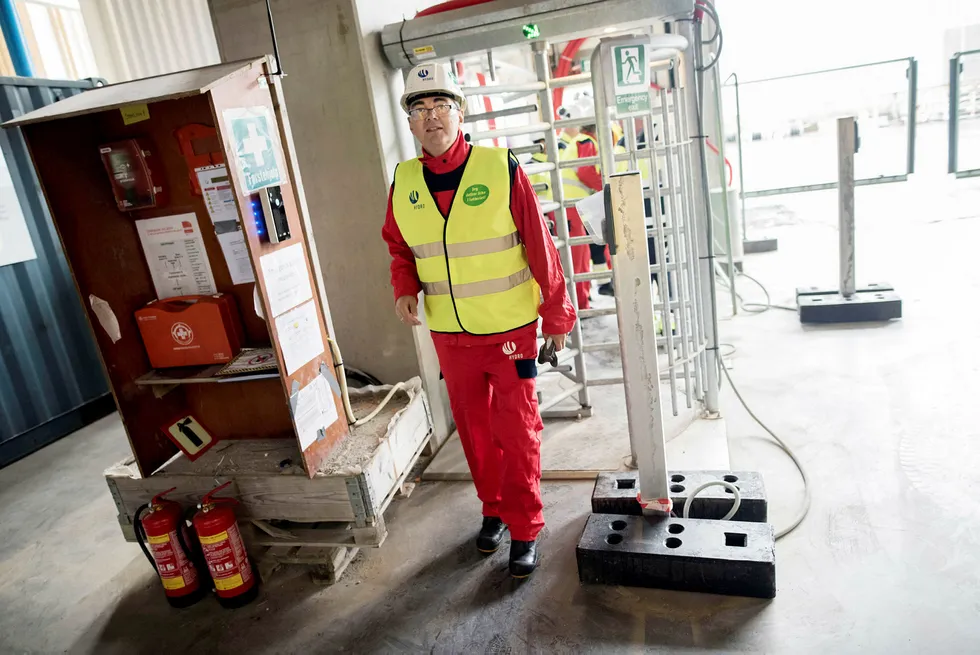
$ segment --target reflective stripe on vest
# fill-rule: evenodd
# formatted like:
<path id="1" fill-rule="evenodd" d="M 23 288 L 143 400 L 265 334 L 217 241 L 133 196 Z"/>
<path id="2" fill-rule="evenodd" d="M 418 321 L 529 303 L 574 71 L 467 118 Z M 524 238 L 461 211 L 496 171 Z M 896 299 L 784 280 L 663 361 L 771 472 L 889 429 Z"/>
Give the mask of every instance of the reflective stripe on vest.
<path id="1" fill-rule="evenodd" d="M 392 199 L 393 214 L 404 239 L 415 255 L 417 272 L 425 294 L 425 310 L 429 329 L 438 332 L 465 332 L 482 335 L 505 332 L 536 322 L 541 290 L 534 280 L 510 210 L 510 172 L 508 150 L 473 146 L 470 152 L 448 216 L 444 218 L 424 181 L 422 163 L 416 159 L 403 162 L 396 168 Z"/>

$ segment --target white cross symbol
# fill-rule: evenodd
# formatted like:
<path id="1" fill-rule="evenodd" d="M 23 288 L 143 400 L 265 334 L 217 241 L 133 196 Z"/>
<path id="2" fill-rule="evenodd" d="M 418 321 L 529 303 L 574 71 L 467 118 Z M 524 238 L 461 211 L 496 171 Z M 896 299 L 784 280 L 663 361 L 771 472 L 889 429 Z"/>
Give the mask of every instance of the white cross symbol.
<path id="1" fill-rule="evenodd" d="M 263 154 L 267 148 L 267 138 L 263 135 L 259 135 L 255 123 L 249 123 L 248 128 L 249 136 L 242 140 L 244 154 L 253 156 L 258 167 L 264 165 L 264 158 Z"/>
<path id="2" fill-rule="evenodd" d="M 183 327 L 177 327 L 175 333 L 178 339 L 182 341 L 187 339 L 189 335 L 189 331 Z"/>

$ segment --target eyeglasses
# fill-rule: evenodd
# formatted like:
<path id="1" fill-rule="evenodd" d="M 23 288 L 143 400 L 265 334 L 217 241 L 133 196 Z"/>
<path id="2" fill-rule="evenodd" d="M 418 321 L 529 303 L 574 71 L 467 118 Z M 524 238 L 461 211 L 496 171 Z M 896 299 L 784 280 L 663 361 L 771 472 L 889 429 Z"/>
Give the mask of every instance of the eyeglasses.
<path id="1" fill-rule="evenodd" d="M 456 108 L 454 104 L 438 104 L 431 108 L 426 108 L 422 107 L 409 110 L 410 121 L 418 121 L 426 119 L 431 115 L 435 115 L 437 117 L 446 117 L 452 110 Z"/>

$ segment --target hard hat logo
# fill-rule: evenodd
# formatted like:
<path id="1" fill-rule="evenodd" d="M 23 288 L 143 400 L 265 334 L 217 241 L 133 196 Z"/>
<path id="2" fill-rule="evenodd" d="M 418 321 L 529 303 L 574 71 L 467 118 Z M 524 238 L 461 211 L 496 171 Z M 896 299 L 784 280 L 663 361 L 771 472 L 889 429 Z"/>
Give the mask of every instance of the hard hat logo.
<path id="1" fill-rule="evenodd" d="M 406 114 L 410 109 L 409 104 L 420 97 L 444 96 L 453 99 L 461 110 L 465 110 L 466 102 L 463 91 L 456 76 L 447 66 L 439 64 L 421 64 L 411 70 L 406 78 L 405 90 L 401 98 L 401 105 Z"/>

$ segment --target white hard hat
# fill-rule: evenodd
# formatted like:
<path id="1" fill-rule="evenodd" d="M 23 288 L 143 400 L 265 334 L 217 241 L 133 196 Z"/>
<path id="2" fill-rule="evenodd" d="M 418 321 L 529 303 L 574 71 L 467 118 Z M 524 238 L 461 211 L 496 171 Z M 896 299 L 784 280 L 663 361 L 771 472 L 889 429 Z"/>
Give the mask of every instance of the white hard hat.
<path id="1" fill-rule="evenodd" d="M 406 79 L 405 90 L 401 98 L 401 105 L 404 111 L 408 114 L 410 102 L 419 97 L 428 97 L 441 95 L 453 98 L 457 103 L 461 110 L 465 110 L 466 101 L 461 88 L 454 73 L 447 68 L 447 66 L 440 64 L 421 64 L 411 69 Z"/>
<path id="2" fill-rule="evenodd" d="M 594 102 L 592 98 L 583 94 L 575 98 L 572 102 L 562 106 L 559 110 L 559 115 L 563 118 L 571 118 L 576 119 L 594 116 Z"/>

